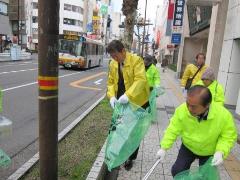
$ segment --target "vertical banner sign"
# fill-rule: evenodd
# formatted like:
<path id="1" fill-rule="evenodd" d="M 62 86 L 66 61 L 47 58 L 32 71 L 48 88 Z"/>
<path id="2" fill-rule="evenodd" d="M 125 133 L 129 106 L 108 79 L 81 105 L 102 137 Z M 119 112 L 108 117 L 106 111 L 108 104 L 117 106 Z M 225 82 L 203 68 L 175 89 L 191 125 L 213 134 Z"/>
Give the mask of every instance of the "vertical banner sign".
<path id="1" fill-rule="evenodd" d="M 173 28 L 172 34 L 171 43 L 178 45 L 181 43 L 182 30 L 183 22 L 184 10 L 185 0 L 176 0 L 175 3 L 175 7 L 173 23 L 173 27 L 172 30 Z"/>
<path id="2" fill-rule="evenodd" d="M 174 12 L 174 0 L 169 0 L 168 10 L 167 25 L 166 32 L 166 36 L 171 36 L 172 32 L 172 24 Z"/>
<path id="3" fill-rule="evenodd" d="M 183 24 L 184 6 L 185 0 L 176 0 L 175 7 L 174 18 L 173 22 L 173 26 L 182 26 Z"/>
<path id="4" fill-rule="evenodd" d="M 93 34 L 98 35 L 100 35 L 101 21 L 100 23 L 101 17 L 99 16 L 93 16 L 92 20 Z"/>

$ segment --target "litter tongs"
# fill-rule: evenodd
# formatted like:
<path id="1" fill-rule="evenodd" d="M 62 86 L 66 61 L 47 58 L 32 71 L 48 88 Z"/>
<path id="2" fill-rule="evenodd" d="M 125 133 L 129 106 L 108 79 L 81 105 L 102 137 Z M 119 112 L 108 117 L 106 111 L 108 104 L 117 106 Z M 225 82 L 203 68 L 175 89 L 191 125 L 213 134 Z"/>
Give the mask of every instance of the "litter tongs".
<path id="1" fill-rule="evenodd" d="M 160 159 L 157 159 L 157 160 L 151 168 L 147 173 L 142 180 L 147 180 L 150 176 L 156 167 L 160 162 Z"/>

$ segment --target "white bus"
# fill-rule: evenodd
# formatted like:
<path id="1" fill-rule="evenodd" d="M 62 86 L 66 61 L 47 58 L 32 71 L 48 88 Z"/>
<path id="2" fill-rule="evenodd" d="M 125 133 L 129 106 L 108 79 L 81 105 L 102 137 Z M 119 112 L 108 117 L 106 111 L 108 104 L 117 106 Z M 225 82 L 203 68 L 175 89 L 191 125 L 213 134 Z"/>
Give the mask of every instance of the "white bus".
<path id="1" fill-rule="evenodd" d="M 82 69 L 89 68 L 102 65 L 103 59 L 104 47 L 102 43 L 91 39 L 86 38 L 82 36 L 74 35 L 59 35 L 59 65 L 61 65 L 65 68 L 80 68 Z"/>

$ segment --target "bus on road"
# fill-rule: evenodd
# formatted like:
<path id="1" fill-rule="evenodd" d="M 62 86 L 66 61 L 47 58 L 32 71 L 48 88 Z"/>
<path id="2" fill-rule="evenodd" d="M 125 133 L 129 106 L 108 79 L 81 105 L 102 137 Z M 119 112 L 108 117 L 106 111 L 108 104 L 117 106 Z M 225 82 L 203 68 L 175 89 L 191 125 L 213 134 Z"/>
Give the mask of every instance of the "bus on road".
<path id="1" fill-rule="evenodd" d="M 86 38 L 86 37 L 75 35 L 59 35 L 59 65 L 61 65 L 65 68 L 80 68 L 82 69 L 89 68 L 102 65 L 103 59 L 104 47 L 102 43 L 98 41 Z"/>

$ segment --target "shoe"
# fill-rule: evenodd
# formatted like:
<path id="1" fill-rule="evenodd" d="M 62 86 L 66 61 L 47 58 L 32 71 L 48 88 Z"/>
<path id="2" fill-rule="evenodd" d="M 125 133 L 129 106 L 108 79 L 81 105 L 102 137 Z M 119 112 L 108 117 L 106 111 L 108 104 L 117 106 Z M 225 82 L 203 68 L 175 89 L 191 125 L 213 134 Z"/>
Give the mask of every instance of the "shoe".
<path id="1" fill-rule="evenodd" d="M 132 160 L 127 160 L 124 165 L 125 170 L 129 171 L 133 166 L 133 164 Z"/>

